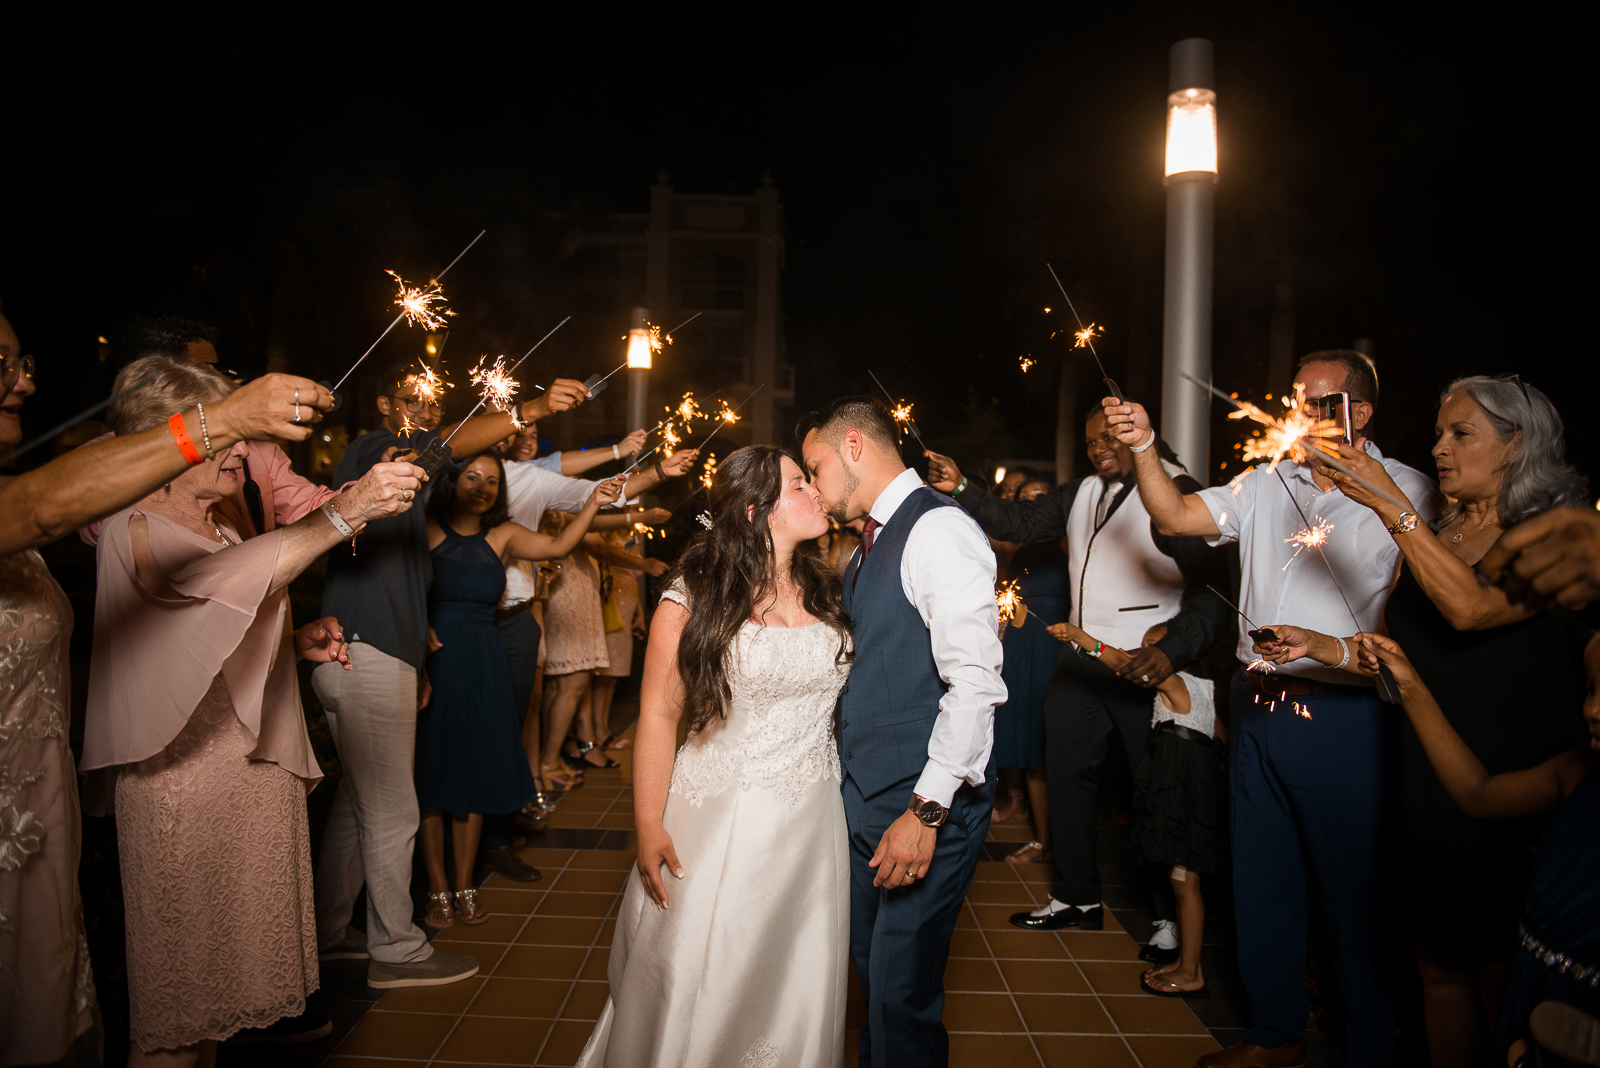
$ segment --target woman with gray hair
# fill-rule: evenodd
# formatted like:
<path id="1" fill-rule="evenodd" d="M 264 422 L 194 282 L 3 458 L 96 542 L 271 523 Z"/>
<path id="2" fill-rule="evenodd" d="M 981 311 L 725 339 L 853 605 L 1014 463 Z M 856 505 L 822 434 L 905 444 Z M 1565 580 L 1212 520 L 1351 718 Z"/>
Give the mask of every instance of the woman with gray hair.
<path id="1" fill-rule="evenodd" d="M 1436 524 L 1423 525 L 1398 487 L 1358 449 L 1341 448 L 1344 463 L 1396 500 L 1388 500 L 1338 471 L 1329 475 L 1346 495 L 1370 508 L 1404 554 L 1383 619 L 1389 633 L 1406 651 L 1454 728 L 1493 775 L 1533 767 L 1561 752 L 1588 744 L 1582 709 L 1587 682 L 1582 655 L 1590 634 L 1568 613 L 1535 614 L 1508 602 L 1501 589 L 1479 585 L 1473 567 L 1508 527 L 1557 506 L 1586 500 L 1586 483 L 1565 461 L 1561 418 L 1543 392 L 1513 376 L 1458 378 L 1442 392 L 1433 451 L 1441 490 L 1451 501 Z M 1480 1063 L 1502 1002 L 1507 964 L 1520 936 L 1517 921 L 1539 827 L 1520 820 L 1472 820 L 1462 814 L 1444 791 L 1407 716 L 1394 718 L 1394 884 L 1399 925 L 1415 942 L 1430 1053 L 1434 1068 Z M 1293 656 L 1307 655 L 1352 670 L 1359 660 L 1351 640 L 1273 624 Z"/>
<path id="2" fill-rule="evenodd" d="M 100 535 L 94 641 L 81 769 L 91 774 L 90 794 L 114 793 L 125 905 L 132 1050 L 129 1064 L 210 1064 L 216 1043 L 244 1028 L 262 1027 L 304 1011 L 304 997 L 319 986 L 305 794 L 321 777 L 305 728 L 294 664 L 297 658 L 348 663 L 337 620 L 323 619 L 289 634 L 287 585 L 318 556 L 371 521 L 408 510 L 423 472 L 407 463 L 382 464 L 300 521 L 244 541 L 216 505 L 235 491 L 246 444 L 199 449 L 190 444 L 188 469 L 105 522 Z M 136 360 L 118 375 L 109 419 L 120 440 L 166 422 L 169 413 L 226 398 L 233 385 L 210 369 L 159 355 Z"/>

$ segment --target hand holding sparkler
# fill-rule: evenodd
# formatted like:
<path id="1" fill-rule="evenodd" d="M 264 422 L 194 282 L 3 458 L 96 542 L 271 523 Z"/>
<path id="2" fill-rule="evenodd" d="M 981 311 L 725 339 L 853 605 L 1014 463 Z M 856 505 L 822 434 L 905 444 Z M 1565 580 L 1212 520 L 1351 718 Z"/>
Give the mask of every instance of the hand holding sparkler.
<path id="1" fill-rule="evenodd" d="M 291 375 L 272 373 L 251 381 L 223 399 L 207 406 L 210 429 L 214 440 L 271 440 L 303 441 L 310 437 L 323 414 L 334 410 L 333 398 L 331 392 L 307 379 Z"/>
<path id="2" fill-rule="evenodd" d="M 927 480 L 930 487 L 947 494 L 954 494 L 963 480 L 960 470 L 951 458 L 929 450 L 923 450 L 929 464 Z"/>
<path id="3" fill-rule="evenodd" d="M 1102 406 L 1107 418 L 1108 431 L 1121 442 L 1131 447 L 1145 445 L 1153 434 L 1153 427 L 1147 411 L 1143 405 L 1113 396 L 1102 398 Z"/>
<path id="4" fill-rule="evenodd" d="M 642 450 L 648 432 L 642 429 L 636 429 L 628 434 L 617 446 L 617 452 L 620 457 L 630 457 Z"/>
<path id="5" fill-rule="evenodd" d="M 1354 639 L 1359 645 L 1358 657 L 1363 674 L 1381 676 L 1386 672 L 1392 680 L 1400 698 L 1403 701 L 1428 692 L 1415 667 L 1395 640 L 1387 636 L 1369 632 L 1362 632 Z"/>
<path id="6" fill-rule="evenodd" d="M 1371 456 L 1362 448 L 1337 442 L 1337 454 L 1349 472 L 1319 462 L 1323 455 L 1319 453 L 1312 456 L 1313 463 L 1350 499 L 1371 509 L 1383 519 L 1386 525 L 1394 522 L 1403 511 L 1415 511 L 1408 498 L 1395 482 L 1381 462 Z M 1397 498 L 1400 504 L 1393 503 Z"/>
<path id="7" fill-rule="evenodd" d="M 691 469 L 699 454 L 699 448 L 694 448 L 677 451 L 658 464 L 663 475 L 668 478 L 677 477 L 686 473 Z"/>

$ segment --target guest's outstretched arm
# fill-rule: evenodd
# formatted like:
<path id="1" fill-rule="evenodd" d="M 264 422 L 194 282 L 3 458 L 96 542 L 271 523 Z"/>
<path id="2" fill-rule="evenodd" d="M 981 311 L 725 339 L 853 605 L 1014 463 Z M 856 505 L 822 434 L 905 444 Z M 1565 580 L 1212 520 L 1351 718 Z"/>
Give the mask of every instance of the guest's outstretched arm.
<path id="1" fill-rule="evenodd" d="M 1503 819 L 1539 815 L 1550 811 L 1598 765 L 1595 752 L 1590 749 L 1568 750 L 1532 768 L 1492 776 L 1455 730 L 1396 641 L 1383 635 L 1362 633 L 1362 656 L 1388 666 L 1401 690 L 1403 706 L 1443 787 L 1460 809 L 1468 816 L 1483 819 Z"/>
<path id="2" fill-rule="evenodd" d="M 1161 533 L 1169 535 L 1197 535 L 1213 539 L 1221 535 L 1215 519 L 1200 497 L 1192 493 L 1186 495 L 1163 466 L 1158 449 L 1154 447 L 1156 435 L 1147 413 L 1142 405 L 1106 397 L 1103 402 L 1110 433 L 1134 450 L 1135 470 L 1142 502 Z"/>
<path id="3" fill-rule="evenodd" d="M 1024 544 L 1048 538 L 1060 538 L 1065 534 L 1068 515 L 1082 479 L 1071 481 L 1031 501 L 1007 501 L 991 495 L 983 485 L 970 482 L 962 476 L 952 459 L 931 451 L 924 451 L 930 462 L 929 476 L 932 487 L 950 494 L 975 519 L 986 534 L 999 540 Z"/>

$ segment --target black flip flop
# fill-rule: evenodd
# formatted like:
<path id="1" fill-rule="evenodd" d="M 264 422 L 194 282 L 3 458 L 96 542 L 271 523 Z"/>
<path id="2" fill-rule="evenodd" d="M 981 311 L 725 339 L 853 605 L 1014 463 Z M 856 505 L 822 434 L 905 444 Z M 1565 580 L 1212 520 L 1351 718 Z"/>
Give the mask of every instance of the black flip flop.
<path id="1" fill-rule="evenodd" d="M 1174 990 L 1170 991 L 1157 989 L 1148 984 L 1145 974 L 1141 973 L 1139 984 L 1145 992 L 1154 996 L 1170 998 L 1191 999 L 1204 999 L 1209 998 L 1209 989 L 1205 986 L 1192 991 Z"/>

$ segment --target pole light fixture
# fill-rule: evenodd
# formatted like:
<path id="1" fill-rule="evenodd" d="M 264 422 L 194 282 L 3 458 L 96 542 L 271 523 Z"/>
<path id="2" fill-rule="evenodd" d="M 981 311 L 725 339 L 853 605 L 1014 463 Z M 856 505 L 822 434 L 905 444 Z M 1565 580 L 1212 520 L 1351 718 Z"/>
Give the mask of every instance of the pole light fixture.
<path id="1" fill-rule="evenodd" d="M 629 430 L 644 427 L 645 423 L 650 373 L 652 366 L 652 351 L 650 331 L 647 322 L 648 312 L 646 308 L 637 306 L 632 309 L 631 326 L 628 334 L 627 357 L 629 387 L 627 425 Z"/>
<path id="2" fill-rule="evenodd" d="M 627 363 L 629 368 L 648 370 L 652 368 L 652 352 L 649 330 L 639 327 L 635 327 L 629 330 L 627 352 Z"/>
<path id="3" fill-rule="evenodd" d="M 1212 369 L 1212 328 L 1214 193 L 1218 177 L 1216 100 L 1212 41 L 1193 37 L 1176 43 L 1170 50 L 1165 177 L 1167 209 L 1162 396 L 1162 432 L 1187 468 L 1204 483 L 1209 461 L 1210 396 L 1185 381 L 1184 374 L 1209 383 Z"/>

